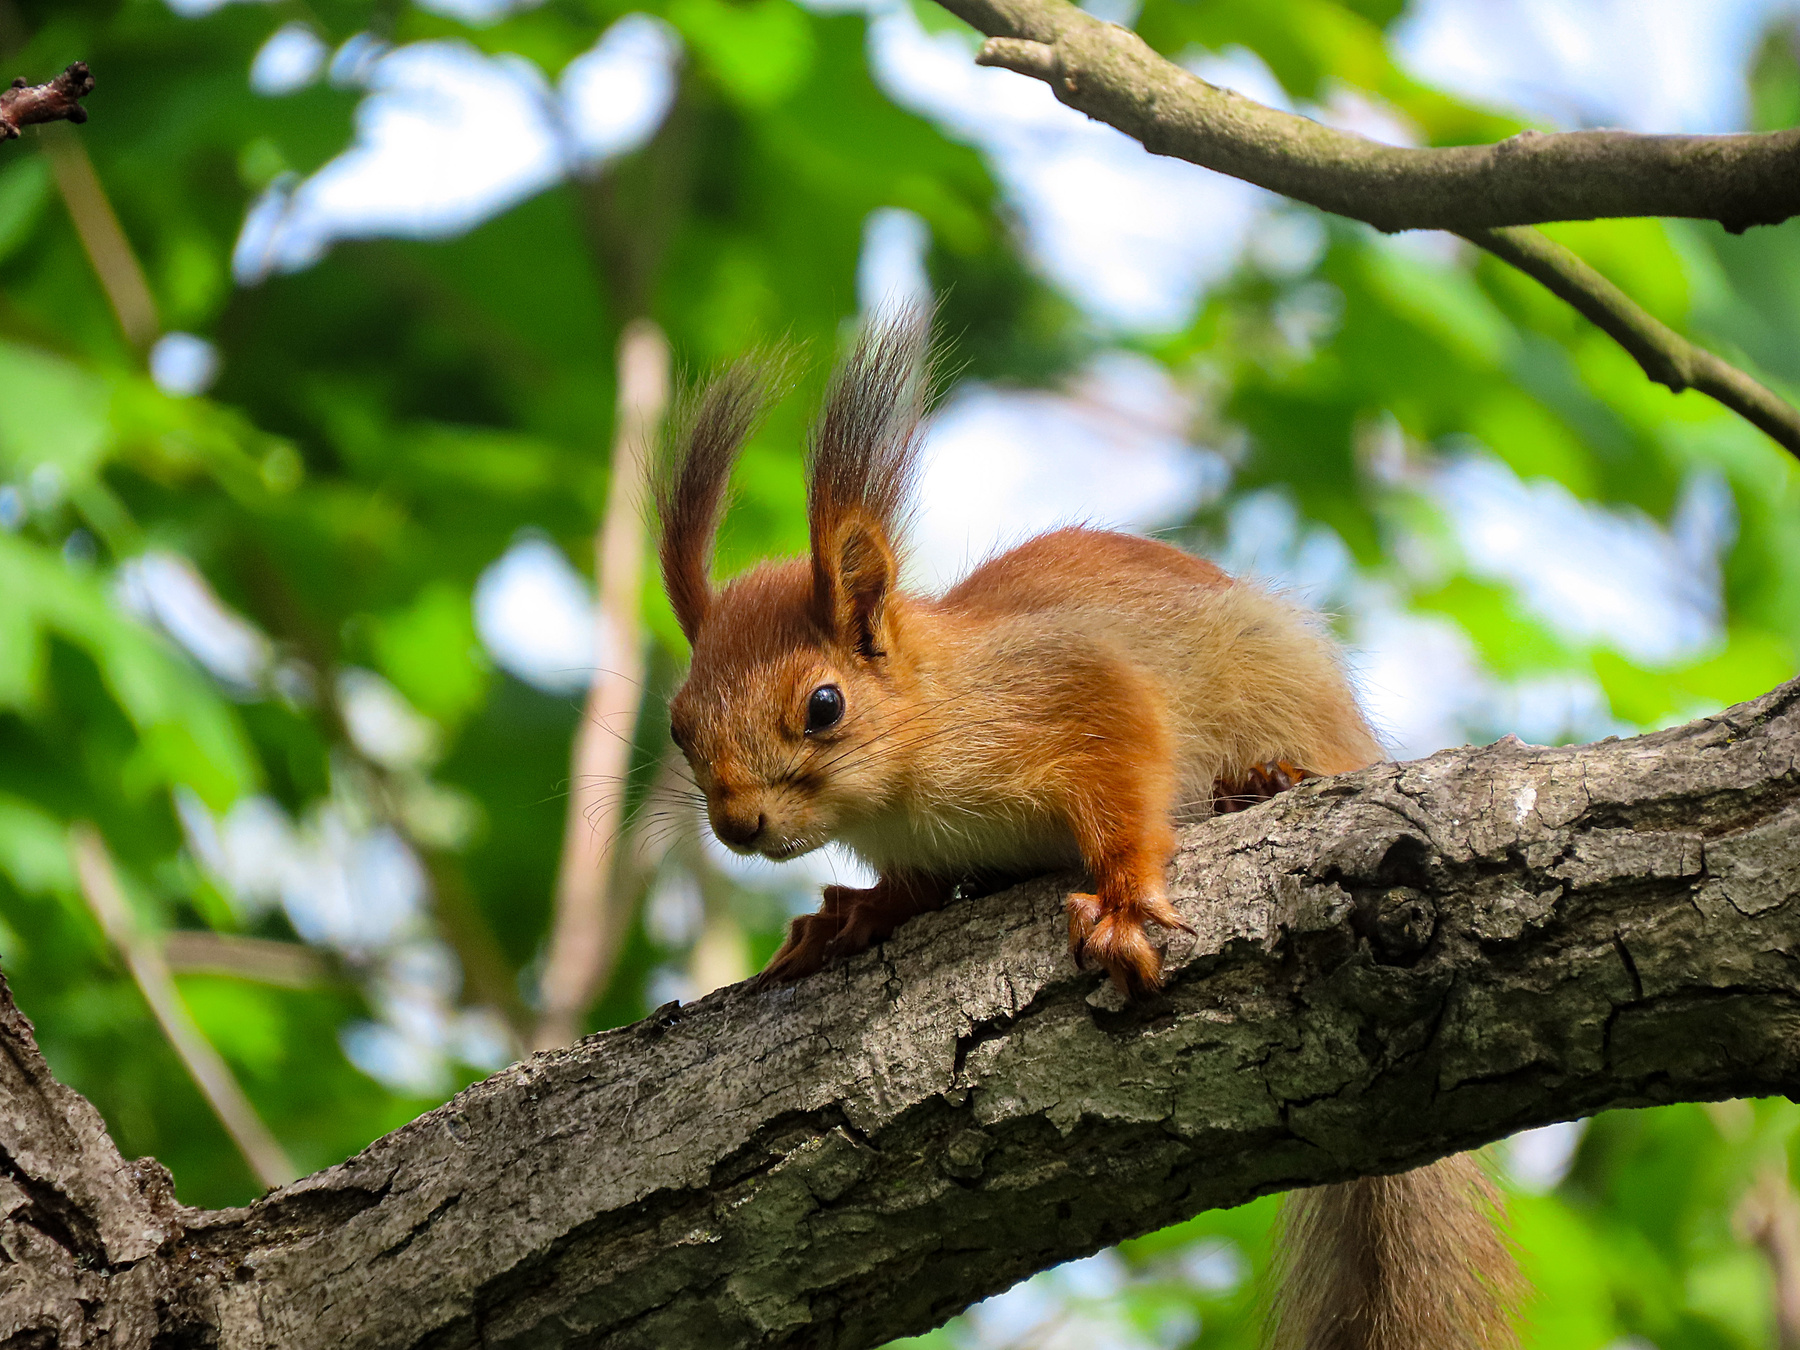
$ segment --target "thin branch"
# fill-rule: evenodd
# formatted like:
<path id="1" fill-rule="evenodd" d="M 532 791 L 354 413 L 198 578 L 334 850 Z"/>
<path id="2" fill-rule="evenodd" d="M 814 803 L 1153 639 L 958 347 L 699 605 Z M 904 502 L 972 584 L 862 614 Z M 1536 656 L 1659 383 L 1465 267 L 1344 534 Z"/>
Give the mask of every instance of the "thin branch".
<path id="1" fill-rule="evenodd" d="M 1800 1350 L 1800 1197 L 1791 1185 L 1784 1165 L 1765 1167 L 1750 1190 L 1744 1196 L 1735 1215 L 1735 1223 L 1742 1235 L 1761 1249 L 1771 1270 L 1776 1331 L 1780 1350 Z"/>
<path id="2" fill-rule="evenodd" d="M 1622 344 L 1652 379 L 1678 392 L 1691 388 L 1709 394 L 1800 457 L 1800 412 L 1756 380 L 1659 323 L 1570 251 L 1521 226 L 1552 221 L 1639 216 L 1680 216 L 1717 220 L 1734 232 L 1800 214 L 1800 130 L 1721 136 L 1647 136 L 1624 132 L 1522 133 L 1496 145 L 1428 148 L 1394 147 L 1271 108 L 1205 81 L 1163 57 L 1130 30 L 1097 19 L 1063 0 L 939 0 L 946 8 L 990 36 L 975 61 L 1043 80 L 1059 100 L 1136 138 L 1154 153 L 1177 157 L 1387 231 L 1434 227 L 1460 234 L 1536 278 Z"/>
<path id="3" fill-rule="evenodd" d="M 1755 379 L 1661 323 L 1579 256 L 1535 229 L 1513 228 L 1462 231 L 1462 236 L 1535 279 L 1609 335 L 1633 357 L 1651 380 L 1677 393 L 1690 389 L 1705 393 L 1755 425 L 1788 450 L 1800 458 L 1800 411 Z"/>
<path id="4" fill-rule="evenodd" d="M 1618 131 L 1526 132 L 1494 145 L 1422 148 L 1388 146 L 1259 103 L 1209 83 L 1162 56 L 1129 29 L 1101 21 L 1063 0 L 941 0 L 945 7 L 989 37 L 976 61 L 1044 80 L 1063 102 L 1140 140 L 1150 151 L 1187 160 L 1387 231 L 1428 228 L 1456 231 L 1565 220 L 1636 216 L 1682 216 L 1719 221 L 1733 232 L 1800 214 L 1800 129 L 1722 136 L 1648 136 Z"/>
<path id="5" fill-rule="evenodd" d="M 533 1044 L 542 1050 L 568 1044 L 580 1034 L 582 1020 L 611 973 L 629 916 L 616 897 L 608 897 L 613 845 L 621 832 L 626 804 L 625 784 L 645 673 L 640 615 L 644 539 L 641 509 L 646 484 L 649 447 L 666 406 L 670 382 L 668 345 L 659 327 L 646 318 L 627 324 L 618 348 L 618 416 L 606 513 L 594 544 L 599 592 L 594 643 L 607 668 L 596 670 L 573 749 L 568 805 L 549 952 L 541 984 L 542 1011 Z"/>
<path id="6" fill-rule="evenodd" d="M 126 339 L 140 351 L 147 349 L 161 332 L 155 302 L 140 264 L 82 142 L 71 134 L 46 137 L 46 149 L 56 182 L 80 239 Z"/>
<path id="7" fill-rule="evenodd" d="M 75 62 L 49 82 L 38 86 L 29 86 L 23 77 L 13 80 L 11 86 L 0 93 L 0 141 L 18 138 L 24 126 L 63 120 L 78 124 L 85 123 L 89 115 L 79 101 L 94 91 L 95 82 L 85 62 Z"/>
<path id="8" fill-rule="evenodd" d="M 148 1005 L 197 1086 L 254 1173 L 264 1186 L 279 1187 L 300 1175 L 258 1114 L 224 1061 L 194 1021 L 175 984 L 161 944 L 139 925 L 123 893 L 107 846 L 95 827 L 81 822 L 70 829 L 69 846 L 84 897 L 106 936 L 117 947 Z"/>
<path id="9" fill-rule="evenodd" d="M 168 933 L 163 942 L 163 956 L 172 974 L 219 974 L 275 986 L 298 989 L 314 988 L 325 981 L 329 973 L 327 964 L 315 950 L 297 943 L 201 931 L 181 930 Z"/>

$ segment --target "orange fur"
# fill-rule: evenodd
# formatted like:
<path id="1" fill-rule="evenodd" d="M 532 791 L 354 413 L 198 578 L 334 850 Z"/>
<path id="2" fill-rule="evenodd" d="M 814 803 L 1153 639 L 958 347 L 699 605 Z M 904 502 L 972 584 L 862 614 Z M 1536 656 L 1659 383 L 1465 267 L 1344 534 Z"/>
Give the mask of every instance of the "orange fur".
<path id="1" fill-rule="evenodd" d="M 1077 960 L 1097 963 L 1127 992 L 1156 988 L 1163 959 L 1146 926 L 1184 927 L 1163 891 L 1177 816 L 1210 810 L 1222 787 L 1232 805 L 1304 776 L 1360 767 L 1381 757 L 1319 623 L 1286 602 L 1161 542 L 1089 529 L 1056 530 L 985 562 L 939 599 L 906 594 L 897 586 L 925 375 L 923 323 L 874 326 L 838 374 L 814 434 L 809 469 L 810 558 L 756 567 L 715 594 L 709 576 L 712 539 L 732 458 L 760 406 L 747 366 L 733 367 L 700 398 L 682 454 L 662 479 L 662 561 L 670 595 L 695 648 L 689 679 L 671 702 L 672 727 L 696 774 L 715 833 L 730 846 L 781 860 L 842 839 L 882 876 L 910 878 L 867 903 L 890 914 L 893 894 L 948 893 L 963 884 L 1083 865 L 1095 886 L 1068 899 L 1069 938 Z M 770 972 L 794 979 L 856 948 L 851 935 L 884 925 L 838 924 L 829 905 L 824 922 L 800 925 Z M 842 721 L 808 731 L 808 699 L 824 685 L 842 691 Z"/>
<path id="2" fill-rule="evenodd" d="M 741 849 L 783 859 L 841 838 L 882 874 L 897 869 L 957 884 L 983 874 L 1010 876 L 1085 864 L 1096 889 L 1071 901 L 1071 936 L 1078 956 L 1094 960 L 1128 990 L 1155 987 L 1162 962 L 1143 925 L 1179 923 L 1163 896 L 1162 875 L 1173 849 L 1172 818 L 1211 806 L 1217 783 L 1235 783 L 1271 760 L 1323 774 L 1372 762 L 1379 756 L 1326 639 L 1293 607 L 1157 541 L 1073 528 L 1038 538 L 984 565 L 939 600 L 895 590 L 895 549 L 882 538 L 857 557 L 875 579 L 839 583 L 847 568 L 827 562 L 832 598 L 823 613 L 811 564 L 765 564 L 728 585 L 696 632 L 692 673 L 670 708 L 719 837 Z M 810 691 L 828 683 L 843 690 L 848 712 L 831 732 L 807 736 L 804 717 Z"/>
<path id="3" fill-rule="evenodd" d="M 664 578 L 694 652 L 689 677 L 671 701 L 671 731 L 690 762 L 716 835 L 733 849 L 781 860 L 840 839 L 878 872 L 873 889 L 826 888 L 820 912 L 798 919 L 761 980 L 792 981 L 882 939 L 913 914 L 941 907 L 961 886 L 1084 867 L 1094 888 L 1067 897 L 1070 945 L 1077 962 L 1098 965 L 1128 994 L 1157 988 L 1163 959 L 1149 929 L 1186 927 L 1165 894 L 1177 818 L 1243 808 L 1306 777 L 1357 769 L 1382 757 L 1318 619 L 1165 543 L 1079 527 L 1044 534 L 982 564 L 940 598 L 906 594 L 898 584 L 924 374 L 924 325 L 912 321 L 871 329 L 836 378 L 813 440 L 809 482 L 810 558 L 764 564 L 713 591 L 710 543 L 731 461 L 755 410 L 740 368 L 708 395 L 660 497 Z M 1480 1291 L 1510 1288 L 1491 1262 L 1467 1280 L 1427 1253 L 1482 1226 L 1482 1198 L 1444 1183 L 1438 1168 L 1323 1189 L 1299 1211 L 1291 1259 L 1303 1293 L 1280 1323 L 1293 1350 L 1424 1350 L 1425 1345 L 1499 1347 L 1499 1337 L 1423 1340 L 1391 1309 L 1413 1297 L 1472 1327 L 1504 1326 L 1504 1313 L 1471 1314 Z M 839 720 L 815 726 L 808 711 L 827 689 L 838 693 Z M 1435 1336 L 1446 1322 L 1435 1313 L 1416 1322 Z"/>

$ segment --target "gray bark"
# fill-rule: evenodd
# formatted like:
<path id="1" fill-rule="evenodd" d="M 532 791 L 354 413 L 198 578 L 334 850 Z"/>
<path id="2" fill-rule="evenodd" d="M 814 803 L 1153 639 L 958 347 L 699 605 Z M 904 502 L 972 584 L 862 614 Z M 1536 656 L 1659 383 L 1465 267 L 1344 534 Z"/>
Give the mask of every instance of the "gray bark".
<path id="1" fill-rule="evenodd" d="M 1760 382 L 1657 321 L 1572 251 L 1522 226 L 1558 221 L 1655 215 L 1717 220 L 1731 231 L 1780 222 L 1800 212 L 1800 129 L 1722 136 L 1649 136 L 1605 129 L 1547 135 L 1529 131 L 1488 146 L 1395 147 L 1263 105 L 1201 79 L 1160 54 L 1128 28 L 1102 21 L 1065 0 L 939 0 L 945 8 L 987 36 L 976 61 L 1045 81 L 1060 101 L 1135 138 L 1153 153 L 1179 158 L 1386 231 L 1440 229 L 1457 233 L 1539 280 L 1619 342 L 1652 378 L 1678 393 L 1691 388 L 1716 399 L 1800 457 L 1800 411 Z"/>
<path id="2" fill-rule="evenodd" d="M 1257 103 L 1228 89 L 1213 86 L 1161 55 L 1130 30 L 1097 19 L 1064 0 L 940 0 L 943 6 L 989 38 L 977 60 L 1046 81 L 1060 101 L 1141 141 L 1153 153 L 1180 158 L 1388 231 L 1426 228 L 1457 232 L 1568 220 L 1647 216 L 1679 216 L 1718 221 L 1731 231 L 1780 222 L 1800 212 L 1800 127 L 1771 133 L 1699 136 L 1643 135 L 1619 131 L 1525 132 L 1497 144 L 1419 148 L 1389 146 Z"/>
<path id="3" fill-rule="evenodd" d="M 1132 1006 L 1067 957 L 1059 879 L 1036 882 L 915 920 L 880 948 L 792 987 L 756 994 L 737 987 L 506 1070 L 340 1164 L 237 1211 L 180 1210 L 155 1163 L 122 1163 L 90 1106 L 52 1081 L 10 1002 L 0 1023 L 0 1345 L 177 1347 L 869 1346 L 931 1325 L 1031 1271 L 1202 1211 L 1292 1187 L 1405 1168 L 1533 1126 L 1620 1106 L 1793 1092 L 1800 1083 L 1800 911 L 1794 878 L 1800 843 L 1800 682 L 1714 718 L 1635 740 L 1550 750 L 1510 741 L 1308 783 L 1265 806 L 1184 829 L 1171 889 L 1197 936 L 1176 935 L 1164 994 Z"/>

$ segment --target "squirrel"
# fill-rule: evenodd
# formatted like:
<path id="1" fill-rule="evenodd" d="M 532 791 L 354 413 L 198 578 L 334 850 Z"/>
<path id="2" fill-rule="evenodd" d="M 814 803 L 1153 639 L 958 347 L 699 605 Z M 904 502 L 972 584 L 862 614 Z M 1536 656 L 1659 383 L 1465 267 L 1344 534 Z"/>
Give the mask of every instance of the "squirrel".
<path id="1" fill-rule="evenodd" d="M 1163 957 L 1148 928 L 1189 929 L 1165 893 L 1177 818 L 1246 808 L 1306 778 L 1363 768 L 1384 758 L 1320 620 L 1291 603 L 1162 541 L 1088 528 L 1059 528 L 989 559 L 936 599 L 904 592 L 899 576 L 929 375 L 925 315 L 871 321 L 834 375 L 808 449 L 808 557 L 761 564 L 716 590 L 710 573 L 734 456 L 758 423 L 769 385 L 753 359 L 727 367 L 694 400 L 654 485 L 662 574 L 675 616 L 693 651 L 688 676 L 670 701 L 670 734 L 692 769 L 713 833 L 733 851 L 783 861 L 840 840 L 876 872 L 872 888 L 825 887 L 819 912 L 797 918 L 758 982 L 789 983 L 886 938 L 904 921 L 964 893 L 1043 873 L 1086 871 L 1093 888 L 1067 896 L 1068 943 L 1077 965 L 1100 967 L 1129 996 L 1159 988 Z M 1497 1197 L 1478 1165 L 1464 1154 L 1407 1173 L 1316 1188 L 1288 1206 L 1272 1343 L 1293 1350 L 1491 1350 L 1516 1344 L 1510 1314 L 1519 1278 L 1497 1226 Z"/>

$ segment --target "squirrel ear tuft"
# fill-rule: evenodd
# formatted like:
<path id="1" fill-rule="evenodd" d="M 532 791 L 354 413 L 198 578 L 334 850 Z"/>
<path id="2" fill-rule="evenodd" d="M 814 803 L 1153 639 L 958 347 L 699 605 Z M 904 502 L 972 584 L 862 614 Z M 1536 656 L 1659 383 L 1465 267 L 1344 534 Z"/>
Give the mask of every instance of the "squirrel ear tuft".
<path id="1" fill-rule="evenodd" d="M 845 644 L 867 659 L 883 657 L 889 649 L 888 602 L 897 582 L 898 559 L 882 525 L 859 512 L 842 521 L 822 556 L 814 555 L 815 598 L 822 624 Z"/>
<path id="2" fill-rule="evenodd" d="M 809 457 L 808 507 L 816 602 L 821 624 L 841 640 L 870 658 L 885 653 L 887 602 L 897 582 L 898 560 L 921 445 L 920 424 L 932 376 L 929 354 L 929 312 L 905 311 L 871 319 L 833 375 L 828 395 L 812 433 Z"/>
<path id="3" fill-rule="evenodd" d="M 659 555 L 665 588 L 683 632 L 692 644 L 714 601 L 711 574 L 714 540 L 723 511 L 733 461 L 758 422 L 782 373 L 783 357 L 779 351 L 746 357 L 725 368 L 698 393 L 686 400 L 655 478 L 654 493 L 659 529 Z"/>

